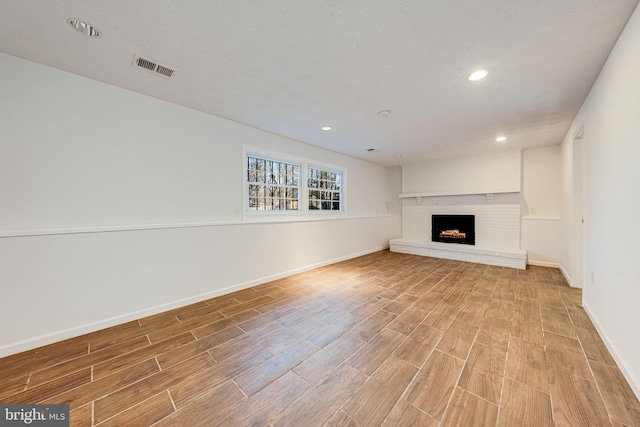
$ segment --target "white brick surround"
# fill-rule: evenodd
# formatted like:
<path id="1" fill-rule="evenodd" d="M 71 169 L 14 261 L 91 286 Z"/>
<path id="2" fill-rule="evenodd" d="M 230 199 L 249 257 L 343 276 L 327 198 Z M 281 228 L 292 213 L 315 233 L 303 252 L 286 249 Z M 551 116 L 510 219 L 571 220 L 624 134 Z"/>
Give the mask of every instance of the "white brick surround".
<path id="1" fill-rule="evenodd" d="M 486 199 L 486 196 L 454 196 L 431 198 L 423 198 L 423 205 L 418 205 L 415 198 L 408 198 L 403 200 L 402 207 L 403 231 L 402 235 L 403 239 L 421 242 L 431 242 L 431 215 L 436 214 L 475 215 L 475 229 L 476 239 L 475 246 L 488 249 L 496 249 L 517 250 L 520 246 L 520 214 L 519 193 L 510 194 L 494 195 L 494 203 L 490 204 L 484 202 L 480 204 L 477 199 Z M 504 203 L 515 198 L 517 203 Z"/>

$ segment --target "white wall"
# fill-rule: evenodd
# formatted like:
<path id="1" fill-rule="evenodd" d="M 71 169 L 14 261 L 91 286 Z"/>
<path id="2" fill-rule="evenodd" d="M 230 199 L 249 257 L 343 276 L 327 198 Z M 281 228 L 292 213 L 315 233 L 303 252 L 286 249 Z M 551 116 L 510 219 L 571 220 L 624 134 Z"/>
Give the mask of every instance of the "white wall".
<path id="1" fill-rule="evenodd" d="M 387 247 L 389 238 L 399 235 L 399 225 L 386 213 L 392 197 L 388 169 L 181 107 L 0 53 L 0 94 L 0 280 L 3 292 L 0 305 L 0 355 L 5 355 L 121 322 L 294 272 Z M 315 215 L 287 218 L 287 222 L 249 224 L 235 213 L 242 208 L 243 143 L 345 168 L 348 174 L 347 213 L 332 218 Z"/>
<path id="2" fill-rule="evenodd" d="M 562 177 L 560 145 L 556 145 L 531 149 L 523 151 L 523 180 L 522 189 L 523 215 L 541 218 L 559 218 L 561 211 L 561 200 L 562 192 L 560 184 Z"/>
<path id="3" fill-rule="evenodd" d="M 405 164 L 402 169 L 403 183 L 403 193 L 436 193 L 444 195 L 472 194 L 510 192 L 520 192 L 521 155 L 518 150 L 484 155 L 458 157 Z"/>
<path id="4" fill-rule="evenodd" d="M 521 248 L 527 250 L 528 263 L 532 264 L 555 267 L 560 267 L 563 252 L 568 248 L 562 229 L 561 217 L 562 197 L 562 173 L 561 150 L 560 145 L 525 150 L 523 153 L 522 194 Z"/>
<path id="5" fill-rule="evenodd" d="M 399 196 L 402 192 L 402 166 L 397 166 L 395 167 L 389 168 L 389 188 L 390 192 L 388 197 L 389 201 L 387 204 L 387 212 L 392 215 L 391 224 L 391 232 L 393 237 L 400 237 L 402 234 L 402 201 Z"/>
<path id="6" fill-rule="evenodd" d="M 637 338 L 637 328 L 640 323 L 640 246 L 636 239 L 640 234 L 638 186 L 640 182 L 640 168 L 637 163 L 640 158 L 640 86 L 640 9 L 636 9 L 616 44 L 563 142 L 562 152 L 563 169 L 572 170 L 572 145 L 574 136 L 584 124 L 587 158 L 586 209 L 586 256 L 584 273 L 583 304 L 637 395 L 640 396 L 640 342 Z M 566 185 L 563 189 L 563 225 L 568 241 L 572 241 L 570 187 Z M 566 271 L 573 272 L 571 252 L 567 251 L 562 262 Z M 572 176 L 568 173 L 564 173 L 567 180 Z"/>

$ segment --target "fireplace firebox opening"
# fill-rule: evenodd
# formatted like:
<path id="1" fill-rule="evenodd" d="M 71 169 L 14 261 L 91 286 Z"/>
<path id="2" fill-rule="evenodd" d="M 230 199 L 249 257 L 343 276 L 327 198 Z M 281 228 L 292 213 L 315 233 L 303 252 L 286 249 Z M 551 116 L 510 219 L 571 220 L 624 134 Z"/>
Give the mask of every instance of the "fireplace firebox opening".
<path id="1" fill-rule="evenodd" d="M 471 245 L 475 245 L 475 215 L 432 215 L 432 241 L 438 242 L 464 244 Z"/>

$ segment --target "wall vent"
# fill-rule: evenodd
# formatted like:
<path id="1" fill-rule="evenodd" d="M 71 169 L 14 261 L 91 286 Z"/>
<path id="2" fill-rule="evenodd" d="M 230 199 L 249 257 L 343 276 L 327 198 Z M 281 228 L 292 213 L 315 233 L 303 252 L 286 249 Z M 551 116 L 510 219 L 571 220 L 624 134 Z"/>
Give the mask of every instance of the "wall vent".
<path id="1" fill-rule="evenodd" d="M 172 78 L 175 76 L 176 70 L 172 68 L 165 65 L 160 64 L 156 61 L 151 60 L 147 58 L 141 57 L 140 55 L 134 54 L 133 65 L 140 68 L 156 73 L 168 78 Z"/>

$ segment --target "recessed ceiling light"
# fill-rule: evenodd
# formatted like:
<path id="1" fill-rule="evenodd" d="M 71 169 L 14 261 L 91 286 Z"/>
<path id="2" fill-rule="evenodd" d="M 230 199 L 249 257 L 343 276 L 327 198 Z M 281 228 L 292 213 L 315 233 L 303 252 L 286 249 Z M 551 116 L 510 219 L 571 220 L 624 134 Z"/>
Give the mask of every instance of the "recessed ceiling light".
<path id="1" fill-rule="evenodd" d="M 402 158 L 402 155 L 398 154 L 393 156 L 393 157 L 397 159 Z"/>
<path id="2" fill-rule="evenodd" d="M 385 117 L 389 116 L 390 112 L 390 110 L 383 110 L 381 111 L 380 111 L 376 114 L 380 117 Z"/>
<path id="3" fill-rule="evenodd" d="M 488 71 L 486 70 L 481 69 L 474 72 L 468 76 L 468 80 L 473 81 L 475 81 L 480 80 L 484 78 L 488 75 Z"/>
<path id="4" fill-rule="evenodd" d="M 87 22 L 77 18 L 68 18 L 67 21 L 71 27 L 83 34 L 89 37 L 98 38 L 102 36 L 102 32 L 93 25 Z"/>
<path id="5" fill-rule="evenodd" d="M 333 129 L 332 128 L 331 126 L 323 126 L 322 125 L 321 130 L 325 131 L 329 131 Z"/>
<path id="6" fill-rule="evenodd" d="M 500 136 L 496 138 L 496 141 L 499 142 L 503 142 L 507 140 L 507 137 L 505 136 Z"/>

